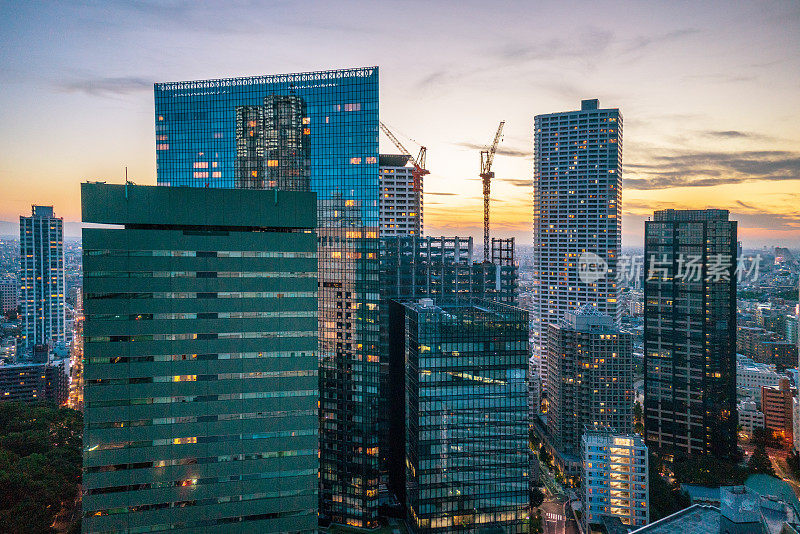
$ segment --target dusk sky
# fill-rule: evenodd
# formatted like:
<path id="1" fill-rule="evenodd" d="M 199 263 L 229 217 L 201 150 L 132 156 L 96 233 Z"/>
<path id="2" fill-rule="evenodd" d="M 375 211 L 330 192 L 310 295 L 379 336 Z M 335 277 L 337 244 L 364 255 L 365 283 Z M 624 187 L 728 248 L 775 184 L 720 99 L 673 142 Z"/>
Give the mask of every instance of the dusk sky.
<path id="1" fill-rule="evenodd" d="M 204 2 L 0 2 L 0 222 L 0 234 L 13 234 L 20 214 L 30 214 L 30 204 L 53 204 L 57 214 L 72 222 L 80 219 L 79 183 L 88 179 L 122 183 L 126 165 L 131 181 L 155 185 L 153 83 L 378 65 L 381 73 L 381 119 L 414 151 L 413 139 L 428 146 L 428 175 L 425 185 L 425 232 L 430 235 L 480 235 L 482 214 L 478 151 L 491 140 L 499 120 L 506 120 L 505 136 L 494 168 L 492 226 L 498 236 L 515 235 L 523 245 L 531 243 L 533 115 L 580 108 L 580 99 L 599 98 L 601 107 L 619 107 L 624 117 L 623 246 L 640 246 L 644 219 L 658 208 L 730 208 L 745 246 L 800 245 L 800 1 L 781 2 Z M 397 152 L 387 139 L 381 138 L 382 152 Z"/>

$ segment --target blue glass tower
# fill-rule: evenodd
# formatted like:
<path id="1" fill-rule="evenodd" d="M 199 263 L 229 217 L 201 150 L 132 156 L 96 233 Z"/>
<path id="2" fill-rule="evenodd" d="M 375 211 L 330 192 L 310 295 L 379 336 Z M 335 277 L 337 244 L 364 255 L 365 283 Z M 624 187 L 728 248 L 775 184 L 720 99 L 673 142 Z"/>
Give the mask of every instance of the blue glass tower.
<path id="1" fill-rule="evenodd" d="M 378 68 L 372 67 L 332 71 L 155 84 L 155 123 L 158 183 L 162 185 L 203 187 L 311 190 L 317 193 L 319 234 L 318 265 L 320 396 L 320 496 L 321 518 L 362 527 L 376 526 L 378 502 L 378 432 L 377 425 L 379 376 L 378 349 L 378 178 Z"/>

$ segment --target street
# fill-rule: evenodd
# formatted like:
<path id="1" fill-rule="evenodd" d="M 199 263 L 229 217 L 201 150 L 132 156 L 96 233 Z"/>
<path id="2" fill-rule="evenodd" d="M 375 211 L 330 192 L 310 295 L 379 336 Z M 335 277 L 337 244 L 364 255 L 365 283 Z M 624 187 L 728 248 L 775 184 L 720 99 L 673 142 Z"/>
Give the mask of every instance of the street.
<path id="1" fill-rule="evenodd" d="M 569 507 L 569 503 L 564 498 L 552 501 L 544 502 L 539 508 L 542 513 L 542 521 L 545 534 L 580 534 Z"/>

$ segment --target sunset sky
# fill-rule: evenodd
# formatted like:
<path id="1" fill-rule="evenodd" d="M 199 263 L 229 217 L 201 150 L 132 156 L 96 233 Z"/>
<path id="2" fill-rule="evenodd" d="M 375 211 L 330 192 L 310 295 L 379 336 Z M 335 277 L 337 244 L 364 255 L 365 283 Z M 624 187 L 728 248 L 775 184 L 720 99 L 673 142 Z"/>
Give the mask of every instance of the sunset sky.
<path id="1" fill-rule="evenodd" d="M 153 82 L 379 65 L 381 69 L 381 118 L 412 149 L 415 140 L 427 146 L 429 175 L 425 182 L 426 234 L 479 235 L 482 213 L 478 150 L 490 141 L 499 121 L 506 120 L 506 132 L 495 166 L 492 219 L 497 235 L 514 235 L 524 244 L 531 243 L 532 116 L 580 108 L 580 99 L 599 98 L 601 107 L 620 107 L 624 118 L 624 246 L 640 246 L 644 219 L 658 208 L 728 208 L 740 223 L 740 237 L 748 247 L 783 243 L 800 247 L 800 2 L 779 2 L 295 2 L 92 2 L 78 3 L 0 2 L 0 222 L 0 234 L 14 233 L 19 214 L 29 214 L 31 204 L 54 204 L 57 214 L 72 222 L 80 219 L 79 183 L 88 179 L 122 183 L 125 165 L 136 184 L 155 184 Z M 383 137 L 382 151 L 396 151 Z"/>

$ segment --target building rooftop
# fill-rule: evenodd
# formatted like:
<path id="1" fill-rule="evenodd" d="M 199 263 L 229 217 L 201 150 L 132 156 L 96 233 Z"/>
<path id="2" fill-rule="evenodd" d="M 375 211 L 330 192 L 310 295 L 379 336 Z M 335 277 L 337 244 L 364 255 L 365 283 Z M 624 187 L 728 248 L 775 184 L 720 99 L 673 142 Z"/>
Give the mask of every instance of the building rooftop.
<path id="1" fill-rule="evenodd" d="M 696 504 L 634 531 L 630 534 L 672 534 L 676 532 L 683 534 L 720 534 L 721 513 L 719 508 L 706 505 Z"/>
<path id="2" fill-rule="evenodd" d="M 720 209 L 690 210 L 683 210 L 667 209 L 654 212 L 653 221 L 693 221 L 716 220 L 729 220 L 729 211 Z"/>
<path id="3" fill-rule="evenodd" d="M 404 167 L 408 163 L 410 159 L 410 155 L 390 154 L 379 154 L 379 167 Z"/>
<path id="4" fill-rule="evenodd" d="M 561 326 L 578 330 L 609 330 L 618 331 L 613 318 L 599 310 L 596 306 L 586 304 L 575 310 L 566 312 L 561 322 Z"/>
<path id="5" fill-rule="evenodd" d="M 314 192 L 243 189 L 180 187 L 88 183 L 82 183 L 81 188 L 83 222 L 122 225 L 153 225 L 155 220 L 162 225 L 224 228 L 228 227 L 271 228 L 296 227 L 314 229 L 317 223 L 316 196 Z"/>

